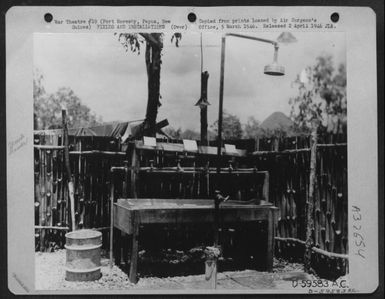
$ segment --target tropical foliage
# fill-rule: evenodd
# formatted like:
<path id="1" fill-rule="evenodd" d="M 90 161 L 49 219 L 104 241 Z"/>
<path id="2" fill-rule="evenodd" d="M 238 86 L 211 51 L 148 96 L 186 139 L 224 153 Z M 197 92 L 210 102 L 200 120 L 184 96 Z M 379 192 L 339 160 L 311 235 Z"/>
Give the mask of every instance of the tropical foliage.
<path id="1" fill-rule="evenodd" d="M 91 112 L 90 108 L 82 103 L 80 98 L 76 95 L 72 89 L 68 87 L 59 88 L 55 93 L 47 93 L 43 85 L 44 79 L 43 75 L 37 70 L 35 70 L 33 84 L 34 110 L 34 130 L 54 129 L 59 128 L 62 126 L 61 110 L 66 108 L 68 117 L 68 127 L 70 128 L 94 126 L 102 124 L 102 118 L 97 116 Z"/>
<path id="2" fill-rule="evenodd" d="M 226 111 L 223 112 L 222 131 L 222 138 L 226 140 L 227 139 L 238 139 L 242 138 L 243 134 L 242 125 L 238 116 L 230 114 Z M 215 121 L 212 125 L 211 127 L 217 136 L 218 132 L 218 121 Z"/>
<path id="3" fill-rule="evenodd" d="M 315 123 L 321 130 L 334 133 L 346 133 L 347 117 L 346 79 L 346 68 L 344 64 L 339 65 L 338 70 L 335 69 L 332 56 L 328 55 L 322 55 L 317 58 L 314 66 L 307 67 L 302 73 L 298 75 L 294 83 L 298 88 L 298 95 L 289 101 L 292 107 L 291 116 L 298 130 L 309 131 Z"/>

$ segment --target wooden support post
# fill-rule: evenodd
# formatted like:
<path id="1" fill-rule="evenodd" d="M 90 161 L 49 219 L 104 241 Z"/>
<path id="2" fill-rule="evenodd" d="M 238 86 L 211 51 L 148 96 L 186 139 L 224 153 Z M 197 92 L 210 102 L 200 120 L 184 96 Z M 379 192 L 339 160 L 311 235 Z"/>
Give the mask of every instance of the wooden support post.
<path id="1" fill-rule="evenodd" d="M 269 202 L 269 173 L 267 170 L 265 173 L 263 187 L 263 199 L 268 202 Z"/>
<path id="2" fill-rule="evenodd" d="M 126 159 L 124 162 L 123 160 L 124 168 L 124 177 L 123 186 L 123 190 L 122 194 L 123 198 L 127 198 L 128 196 L 128 173 L 129 169 L 128 162 Z"/>
<path id="3" fill-rule="evenodd" d="M 317 143 L 318 133 L 317 135 L 318 126 L 314 124 L 311 136 L 311 151 L 310 164 L 309 187 L 309 193 L 306 202 L 306 235 L 305 252 L 304 259 L 305 271 L 309 272 L 311 268 L 311 249 L 314 244 L 313 236 L 314 226 L 313 212 L 314 208 L 314 192 L 316 180 L 316 159 Z"/>
<path id="4" fill-rule="evenodd" d="M 126 268 L 128 265 L 129 252 L 130 244 L 130 236 L 124 232 L 121 233 L 122 245 L 122 249 L 121 247 L 122 255 L 122 260 Z"/>
<path id="5" fill-rule="evenodd" d="M 208 144 L 208 137 L 207 130 L 208 126 L 207 113 L 209 103 L 207 100 L 207 90 L 209 74 L 207 71 L 201 73 L 201 95 L 199 100 L 196 105 L 200 107 L 200 131 L 201 145 L 207 146 Z"/>
<path id="6" fill-rule="evenodd" d="M 115 239 L 114 254 L 115 264 L 119 266 L 120 266 L 121 262 L 121 232 L 119 229 L 115 228 L 114 229 L 114 241 Z"/>
<path id="7" fill-rule="evenodd" d="M 205 145 L 204 146 L 208 145 L 208 136 L 207 132 L 208 124 L 207 113 L 208 109 L 207 106 L 203 106 L 200 111 L 201 129 L 201 145 Z"/>
<path id="8" fill-rule="evenodd" d="M 110 181 L 111 179 L 110 185 L 111 183 L 110 192 L 110 251 L 109 255 L 110 259 L 110 263 L 109 265 L 111 270 L 113 266 L 113 240 L 114 220 L 114 187 L 113 176 L 113 172 L 111 172 L 111 176 Z"/>
<path id="9" fill-rule="evenodd" d="M 69 151 L 68 132 L 66 114 L 66 110 L 62 109 L 62 121 L 64 140 L 64 145 L 65 163 L 68 180 L 68 190 L 70 202 L 71 216 L 71 224 L 72 222 L 71 229 L 72 231 L 76 229 L 75 224 L 75 217 L 74 196 L 74 186 L 71 173 L 69 157 Z"/>
<path id="10" fill-rule="evenodd" d="M 132 225 L 133 229 L 132 240 L 132 246 L 130 263 L 130 267 L 129 278 L 130 282 L 135 283 L 137 282 L 137 271 L 138 259 L 139 239 L 139 215 L 137 211 L 133 211 L 133 221 Z"/>
<path id="11" fill-rule="evenodd" d="M 139 165 L 139 162 L 137 154 L 137 150 L 134 145 L 132 148 L 131 159 L 131 163 L 130 182 L 130 197 L 133 198 L 137 198 L 136 183 L 137 185 L 137 173 Z"/>
<path id="12" fill-rule="evenodd" d="M 219 232 L 219 216 L 220 210 L 219 212 L 219 207 L 221 200 L 222 194 L 221 196 L 220 191 L 216 190 L 215 192 L 214 207 L 214 226 L 213 224 L 214 230 L 214 247 L 217 247 L 219 244 L 220 239 Z"/>
<path id="13" fill-rule="evenodd" d="M 266 264 L 266 270 L 270 272 L 272 271 L 273 267 L 273 260 L 275 245 L 275 218 L 274 211 L 270 209 L 269 209 L 268 213 L 269 213 L 268 219 L 267 230 L 267 243 Z"/>

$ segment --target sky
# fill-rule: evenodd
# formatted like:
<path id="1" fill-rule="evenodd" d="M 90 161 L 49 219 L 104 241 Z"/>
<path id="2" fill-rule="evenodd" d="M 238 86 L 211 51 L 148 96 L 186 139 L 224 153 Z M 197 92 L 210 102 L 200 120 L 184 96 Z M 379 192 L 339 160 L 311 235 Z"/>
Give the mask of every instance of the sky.
<path id="1" fill-rule="evenodd" d="M 100 115 L 104 121 L 130 121 L 144 118 L 147 102 L 147 79 L 143 44 L 140 55 L 125 50 L 113 33 L 56 34 L 34 33 L 34 65 L 44 76 L 43 84 L 48 93 L 52 93 L 61 87 L 70 87 L 75 93 L 96 115 Z M 297 94 L 297 88 L 292 84 L 296 77 L 305 67 L 314 65 L 318 56 L 325 53 L 332 55 L 336 69 L 339 63 L 346 63 L 345 34 L 340 32 L 292 32 L 297 39 L 296 43 L 280 46 L 278 58 L 278 62 L 285 67 L 285 76 L 276 77 L 263 74 L 264 65 L 273 62 L 273 45 L 232 37 L 226 39 L 225 77 L 224 84 L 224 110 L 239 117 L 242 123 L 246 122 L 251 115 L 261 122 L 273 112 L 280 111 L 289 116 L 290 110 L 289 99 Z M 200 33 L 183 33 L 179 48 L 171 42 L 171 34 L 165 34 L 162 61 L 160 92 L 162 97 L 157 120 L 167 119 L 172 127 L 199 131 L 200 113 L 199 108 L 194 106 L 200 96 L 200 83 L 201 59 L 203 56 L 203 70 L 209 72 L 208 89 L 208 100 L 211 104 L 208 109 L 208 121 L 210 126 L 218 117 L 220 56 L 221 34 L 206 33 L 202 35 L 203 54 L 201 58 Z M 247 35 L 276 40 L 280 32 L 260 32 Z"/>

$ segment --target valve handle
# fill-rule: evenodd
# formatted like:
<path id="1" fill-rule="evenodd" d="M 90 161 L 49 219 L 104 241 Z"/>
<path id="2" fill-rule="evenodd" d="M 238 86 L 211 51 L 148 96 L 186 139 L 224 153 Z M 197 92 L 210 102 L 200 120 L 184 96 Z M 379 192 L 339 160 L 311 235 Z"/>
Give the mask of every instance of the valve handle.
<path id="1" fill-rule="evenodd" d="M 225 202 L 231 197 L 229 195 L 225 197 L 221 194 L 221 191 L 217 190 L 215 190 L 216 198 L 215 196 L 216 200 L 216 201 L 220 202 L 218 203 Z"/>

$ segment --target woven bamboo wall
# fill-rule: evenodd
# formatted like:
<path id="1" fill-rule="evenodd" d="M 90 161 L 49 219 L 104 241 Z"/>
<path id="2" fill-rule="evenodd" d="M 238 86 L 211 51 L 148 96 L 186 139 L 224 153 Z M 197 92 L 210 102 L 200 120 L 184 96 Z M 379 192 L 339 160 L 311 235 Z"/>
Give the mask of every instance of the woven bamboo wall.
<path id="1" fill-rule="evenodd" d="M 48 251 L 64 245 L 64 234 L 69 231 L 69 227 L 71 222 L 68 195 L 68 179 L 64 164 L 64 151 L 62 147 L 62 136 L 58 134 L 38 134 L 34 138 L 35 207 L 35 242 L 37 250 Z M 75 190 L 75 220 L 77 228 L 95 228 L 107 233 L 110 221 L 109 216 L 110 172 L 110 167 L 122 165 L 125 155 L 109 155 L 89 151 L 92 149 L 112 151 L 116 152 L 121 148 L 118 141 L 110 138 L 70 137 L 70 164 Z M 121 193 L 121 188 L 116 191 Z"/>
<path id="2" fill-rule="evenodd" d="M 244 140 L 231 142 L 242 148 L 242 146 L 250 152 L 256 150 L 255 154 L 242 157 L 222 157 L 221 166 L 225 168 L 251 168 L 270 171 L 270 199 L 280 210 L 277 232 L 277 238 L 305 240 L 305 205 L 308 194 L 310 154 L 309 148 L 309 138 L 305 136 L 279 139 Z M 77 227 L 101 229 L 106 235 L 109 224 L 109 187 L 111 180 L 109 171 L 112 166 L 123 166 L 123 160 L 130 160 L 131 156 L 120 153 L 122 146 L 118 141 L 108 138 L 70 137 L 70 158 L 72 174 L 75 186 L 75 214 Z M 317 178 L 314 215 L 315 223 L 313 237 L 316 247 L 332 252 L 347 253 L 347 161 L 346 146 L 321 146 L 317 147 Z M 64 239 L 63 235 L 68 229 L 70 222 L 67 181 L 63 163 L 64 154 L 61 148 L 35 148 L 35 227 L 54 227 L 50 229 L 36 229 L 36 248 L 42 250 L 51 250 L 53 246 L 62 247 Z M 219 188 L 226 195 L 230 195 L 232 199 L 247 200 L 253 197 L 261 197 L 263 181 L 263 177 L 256 175 L 235 175 L 228 172 L 219 177 L 202 171 L 194 174 L 173 173 L 158 175 L 143 173 L 136 177 L 137 197 L 180 198 L 212 198 L 214 188 Z M 216 156 L 187 155 L 178 153 L 166 153 L 159 151 L 149 151 L 138 157 L 139 165 L 147 167 L 182 167 L 208 168 L 217 166 Z M 50 135 L 43 134 L 35 136 L 35 145 L 62 146 L 61 134 Z M 123 191 L 122 176 L 116 176 L 117 181 L 116 196 L 120 196 Z M 288 249 L 290 242 L 277 242 L 278 253 Z M 322 142 L 338 141 L 334 136 L 320 137 Z M 119 153 L 107 155 L 90 151 L 97 150 Z M 127 179 L 128 187 L 132 183 Z"/>
<path id="3" fill-rule="evenodd" d="M 315 247 L 328 251 L 338 253 L 347 253 L 347 173 L 347 146 L 326 146 L 318 145 L 317 150 L 317 177 L 315 190 L 314 221 L 313 239 Z M 305 230 L 306 200 L 308 196 L 310 151 L 301 151 L 303 152 L 268 155 L 257 156 L 257 162 L 262 168 L 270 170 L 270 198 L 280 210 L 279 214 L 277 232 L 277 237 L 305 240 Z"/>

